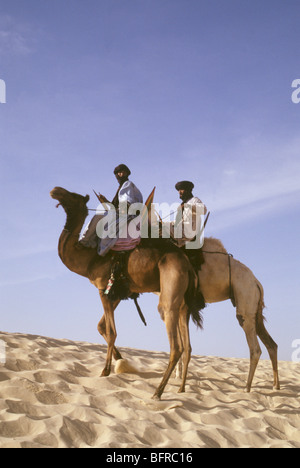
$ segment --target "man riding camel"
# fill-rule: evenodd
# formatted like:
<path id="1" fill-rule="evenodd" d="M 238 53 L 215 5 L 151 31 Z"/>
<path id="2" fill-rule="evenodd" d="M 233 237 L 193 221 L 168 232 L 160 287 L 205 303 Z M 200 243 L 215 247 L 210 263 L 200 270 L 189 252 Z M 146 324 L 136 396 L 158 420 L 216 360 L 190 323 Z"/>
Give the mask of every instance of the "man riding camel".
<path id="1" fill-rule="evenodd" d="M 98 255 L 103 256 L 110 250 L 121 251 L 133 249 L 140 241 L 140 237 L 133 238 L 127 233 L 127 224 L 137 216 L 127 214 L 128 208 L 135 203 L 143 204 L 143 197 L 141 193 L 134 183 L 128 179 L 132 171 L 124 164 L 121 164 L 114 169 L 114 173 L 119 184 L 118 190 L 111 203 L 101 194 L 97 195 L 98 199 L 103 205 L 107 211 L 103 214 L 95 215 L 85 229 L 79 241 L 82 246 L 94 248 L 98 246 Z M 110 233 L 110 235 L 105 235 L 105 233 Z"/>
<path id="2" fill-rule="evenodd" d="M 193 195 L 194 184 L 189 181 L 181 181 L 175 184 L 175 189 L 179 192 L 179 197 L 182 201 L 181 205 L 178 208 L 175 221 L 171 225 L 171 231 L 173 239 L 177 246 L 184 249 L 195 269 L 198 269 L 203 261 L 201 250 L 204 240 L 203 216 L 208 212 L 206 207 L 199 198 Z"/>

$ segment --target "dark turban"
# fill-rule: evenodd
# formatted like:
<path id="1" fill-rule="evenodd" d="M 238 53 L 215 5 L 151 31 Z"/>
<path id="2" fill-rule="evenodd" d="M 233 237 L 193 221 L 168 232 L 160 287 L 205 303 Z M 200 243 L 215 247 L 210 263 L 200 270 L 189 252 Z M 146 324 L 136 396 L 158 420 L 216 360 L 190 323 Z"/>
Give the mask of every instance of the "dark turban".
<path id="1" fill-rule="evenodd" d="M 121 164 L 114 169 L 114 174 L 117 174 L 119 172 L 127 172 L 129 176 L 131 173 L 130 169 L 124 164 Z"/>
<path id="2" fill-rule="evenodd" d="M 193 188 L 194 188 L 194 184 L 192 182 L 188 181 L 179 181 L 175 186 L 176 190 L 186 190 L 190 192 L 192 192 Z"/>

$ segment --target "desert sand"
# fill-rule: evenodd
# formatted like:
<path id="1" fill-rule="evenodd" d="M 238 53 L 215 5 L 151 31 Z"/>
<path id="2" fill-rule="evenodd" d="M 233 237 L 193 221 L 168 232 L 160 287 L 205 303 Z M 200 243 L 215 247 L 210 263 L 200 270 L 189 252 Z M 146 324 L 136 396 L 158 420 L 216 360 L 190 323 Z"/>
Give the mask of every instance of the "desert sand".
<path id="1" fill-rule="evenodd" d="M 273 391 L 271 366 L 269 361 L 260 361 L 254 380 L 252 393 L 248 394 L 243 392 L 248 370 L 248 359 L 238 359 L 196 356 L 192 357 L 185 394 L 178 394 L 179 383 L 175 376 L 171 378 L 160 402 L 150 399 L 161 379 L 168 360 L 168 353 L 119 348 L 125 358 L 133 366 L 132 373 L 116 373 L 116 369 L 109 377 L 99 378 L 105 360 L 106 346 L 102 345 L 24 334 L 0 333 L 0 339 L 5 352 L 0 363 L 0 448 L 7 448 L 220 448 L 300 448 L 300 365 L 292 362 L 279 362 L 282 391 Z"/>

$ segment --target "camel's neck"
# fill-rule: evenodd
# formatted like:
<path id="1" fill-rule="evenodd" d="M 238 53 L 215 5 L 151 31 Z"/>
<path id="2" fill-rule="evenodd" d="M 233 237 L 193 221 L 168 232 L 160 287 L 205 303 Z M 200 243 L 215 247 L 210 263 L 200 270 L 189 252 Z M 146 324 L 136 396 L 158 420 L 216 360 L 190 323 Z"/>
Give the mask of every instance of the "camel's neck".
<path id="1" fill-rule="evenodd" d="M 93 249 L 89 249 L 79 246 L 78 242 L 81 229 L 88 213 L 86 209 L 70 209 L 64 208 L 67 215 L 67 220 L 64 228 L 60 236 L 58 248 L 60 258 L 67 268 L 76 273 L 83 276 L 88 277 L 88 269 L 91 259 L 95 256 L 95 252 Z"/>

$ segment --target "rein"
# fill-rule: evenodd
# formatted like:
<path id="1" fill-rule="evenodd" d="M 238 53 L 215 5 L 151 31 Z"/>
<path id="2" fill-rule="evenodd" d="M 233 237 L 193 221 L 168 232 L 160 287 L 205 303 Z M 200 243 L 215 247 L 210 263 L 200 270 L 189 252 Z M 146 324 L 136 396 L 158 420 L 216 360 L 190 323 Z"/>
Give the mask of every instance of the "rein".
<path id="1" fill-rule="evenodd" d="M 106 210 L 102 210 L 96 209 L 87 208 L 88 211 L 103 212 L 103 213 L 107 211 Z"/>

